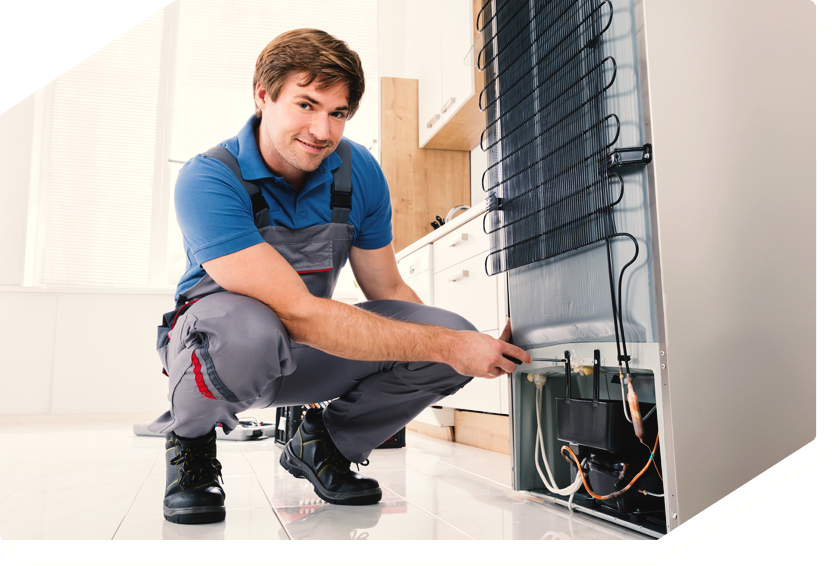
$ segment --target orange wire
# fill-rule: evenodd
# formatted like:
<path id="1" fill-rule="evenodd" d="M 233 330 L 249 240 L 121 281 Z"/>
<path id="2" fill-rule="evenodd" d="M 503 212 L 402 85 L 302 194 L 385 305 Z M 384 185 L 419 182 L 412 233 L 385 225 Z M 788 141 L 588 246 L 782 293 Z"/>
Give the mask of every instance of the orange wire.
<path id="1" fill-rule="evenodd" d="M 653 458 L 653 465 L 659 478 L 663 481 L 663 477 L 661 475 L 660 471 L 659 471 L 655 462 Z M 653 452 L 649 447 L 647 444 L 642 441 L 641 441 L 644 446 L 648 448 L 648 451 L 650 451 L 650 455 L 653 456 Z"/>
<path id="2" fill-rule="evenodd" d="M 600 500 L 610 499 L 621 495 L 629 489 L 639 477 L 645 473 L 653 459 L 652 456 L 647 462 L 643 469 L 629 482 L 629 484 L 619 491 L 605 496 L 596 495 L 591 489 L 582 471 L 581 466 L 577 458 L 576 454 L 565 445 L 561 448 L 561 452 L 568 452 L 575 462 L 584 486 L 587 492 L 594 498 Z M 659 438 L 657 434 L 655 443 L 650 455 L 654 452 L 658 445 Z"/>

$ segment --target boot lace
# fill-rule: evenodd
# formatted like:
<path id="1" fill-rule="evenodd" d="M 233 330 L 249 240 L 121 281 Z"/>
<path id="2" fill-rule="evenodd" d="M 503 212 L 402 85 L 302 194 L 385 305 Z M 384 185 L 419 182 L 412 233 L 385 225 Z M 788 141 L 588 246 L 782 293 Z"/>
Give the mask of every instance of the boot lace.
<path id="1" fill-rule="evenodd" d="M 345 473 L 349 472 L 351 463 L 336 447 L 329 436 L 325 434 L 326 438 L 326 455 L 324 459 L 324 462 L 340 473 Z M 363 462 L 354 464 L 360 472 L 360 466 L 365 466 L 369 465 L 369 459 L 367 459 Z"/>
<path id="2" fill-rule="evenodd" d="M 326 454 L 323 462 L 328 465 L 340 473 L 347 473 L 350 469 L 350 462 L 337 448 L 328 436 L 326 434 L 326 444 L 325 442 Z"/>
<path id="3" fill-rule="evenodd" d="M 178 466 L 180 489 L 186 489 L 205 479 L 212 481 L 218 478 L 224 484 L 221 472 L 222 468 L 221 464 L 215 457 L 215 451 L 212 445 L 193 447 L 187 447 L 176 441 L 179 449 L 175 457 L 170 460 L 170 464 Z"/>

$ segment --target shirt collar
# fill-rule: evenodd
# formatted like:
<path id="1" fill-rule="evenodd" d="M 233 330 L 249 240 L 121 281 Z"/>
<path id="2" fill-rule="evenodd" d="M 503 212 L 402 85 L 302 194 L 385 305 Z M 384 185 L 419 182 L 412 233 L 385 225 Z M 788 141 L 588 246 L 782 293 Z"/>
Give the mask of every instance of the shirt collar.
<path id="1" fill-rule="evenodd" d="M 260 155 L 255 136 L 260 119 L 254 113 L 237 135 L 239 150 L 238 160 L 242 175 L 245 180 L 253 180 L 276 177 L 268 169 Z M 308 178 L 301 194 L 323 183 L 331 180 L 333 171 L 341 165 L 342 161 L 337 152 L 333 151 L 330 155 L 326 157 L 317 170 L 313 171 Z"/>
<path id="2" fill-rule="evenodd" d="M 261 119 L 254 114 L 250 118 L 245 125 L 240 131 L 237 136 L 239 147 L 239 153 L 237 157 L 241 171 L 243 179 L 248 180 L 253 180 L 265 178 L 273 178 L 274 176 L 268 169 L 261 157 L 256 141 L 255 134 L 255 130 Z"/>

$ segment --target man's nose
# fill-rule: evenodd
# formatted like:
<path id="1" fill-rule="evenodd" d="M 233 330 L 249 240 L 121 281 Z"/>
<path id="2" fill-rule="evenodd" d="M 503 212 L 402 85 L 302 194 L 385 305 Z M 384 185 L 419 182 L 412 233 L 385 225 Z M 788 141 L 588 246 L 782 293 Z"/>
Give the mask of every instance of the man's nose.
<path id="1" fill-rule="evenodd" d="M 329 138 L 330 123 L 329 122 L 329 115 L 324 112 L 315 112 L 310 123 L 309 130 L 310 134 L 318 141 L 327 141 Z"/>

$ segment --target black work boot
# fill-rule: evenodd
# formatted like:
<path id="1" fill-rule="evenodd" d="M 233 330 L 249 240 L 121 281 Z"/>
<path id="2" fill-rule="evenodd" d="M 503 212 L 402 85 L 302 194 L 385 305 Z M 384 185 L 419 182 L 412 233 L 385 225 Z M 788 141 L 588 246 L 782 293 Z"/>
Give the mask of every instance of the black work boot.
<path id="1" fill-rule="evenodd" d="M 379 502 L 382 497 L 382 492 L 376 479 L 363 477 L 350 470 L 350 461 L 342 455 L 332 441 L 323 421 L 321 409 L 309 409 L 295 436 L 286 445 L 280 458 L 280 464 L 294 476 L 307 479 L 314 487 L 316 494 L 327 502 L 339 505 L 367 505 Z"/>
<path id="2" fill-rule="evenodd" d="M 198 524 L 219 522 L 225 519 L 226 514 L 224 504 L 225 494 L 218 481 L 221 477 L 221 465 L 216 458 L 216 433 L 214 428 L 206 435 L 195 438 L 182 438 L 171 432 L 166 435 L 166 489 L 164 499 L 164 516 L 166 520 L 175 523 Z"/>

